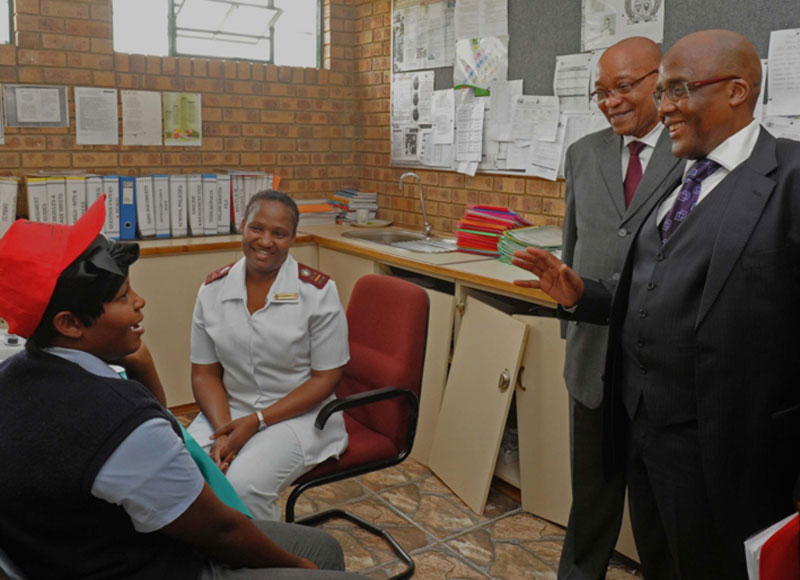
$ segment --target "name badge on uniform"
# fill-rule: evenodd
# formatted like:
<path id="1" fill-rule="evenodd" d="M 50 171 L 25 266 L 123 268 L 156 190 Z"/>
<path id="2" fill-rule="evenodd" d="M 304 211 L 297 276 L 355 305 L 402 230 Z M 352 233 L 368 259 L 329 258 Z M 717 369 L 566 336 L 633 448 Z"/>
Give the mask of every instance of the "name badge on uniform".
<path id="1" fill-rule="evenodd" d="M 277 302 L 286 301 L 294 301 L 298 299 L 298 293 L 294 292 L 288 292 L 284 293 L 275 293 L 273 296 L 273 301 Z"/>

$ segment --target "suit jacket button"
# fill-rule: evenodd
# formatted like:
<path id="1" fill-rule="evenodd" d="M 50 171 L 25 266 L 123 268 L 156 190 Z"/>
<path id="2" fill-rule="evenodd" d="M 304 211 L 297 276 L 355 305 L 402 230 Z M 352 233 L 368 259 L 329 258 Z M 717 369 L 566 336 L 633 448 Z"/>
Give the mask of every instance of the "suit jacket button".
<path id="1" fill-rule="evenodd" d="M 613 281 L 614 280 L 619 280 L 620 278 L 620 273 L 618 272 L 614 272 L 611 277 Z"/>
<path id="2" fill-rule="evenodd" d="M 628 235 L 628 231 L 624 228 L 620 228 L 617 233 L 619 237 L 623 238 Z"/>
<path id="3" fill-rule="evenodd" d="M 643 366 L 641 366 L 640 369 L 640 374 L 645 375 L 647 374 L 647 368 Z"/>
<path id="4" fill-rule="evenodd" d="M 664 260 L 665 257 L 663 253 L 661 252 L 659 252 L 656 256 L 656 260 L 660 262 L 660 261 Z"/>
<path id="5" fill-rule="evenodd" d="M 646 309 L 640 309 L 639 313 L 639 317 L 641 318 L 645 318 L 647 317 L 647 313 Z"/>
<path id="6" fill-rule="evenodd" d="M 651 282 L 648 282 L 647 287 L 646 285 L 647 290 L 651 290 L 655 289 L 656 285 L 653 281 L 649 281 Z"/>

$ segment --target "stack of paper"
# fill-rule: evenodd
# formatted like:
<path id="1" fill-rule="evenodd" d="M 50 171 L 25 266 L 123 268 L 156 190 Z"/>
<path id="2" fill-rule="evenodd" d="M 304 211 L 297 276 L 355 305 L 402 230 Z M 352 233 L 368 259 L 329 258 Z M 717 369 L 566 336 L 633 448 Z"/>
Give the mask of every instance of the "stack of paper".
<path id="1" fill-rule="evenodd" d="M 457 225 L 456 232 L 458 251 L 495 257 L 499 256 L 498 243 L 504 231 L 531 225 L 529 221 L 505 207 L 468 204 L 464 215 Z"/>
<path id="2" fill-rule="evenodd" d="M 341 212 L 340 218 L 346 221 L 356 221 L 356 211 L 359 209 L 367 209 L 369 212 L 369 219 L 375 219 L 378 208 L 377 197 L 377 192 L 361 192 L 353 188 L 343 188 L 336 192 L 328 202 Z"/>
<path id="3" fill-rule="evenodd" d="M 327 199 L 307 199 L 305 200 L 295 200 L 300 214 L 299 225 L 308 225 L 335 224 L 340 210 L 331 205 Z"/>
<path id="4" fill-rule="evenodd" d="M 508 231 L 503 234 L 498 244 L 498 248 L 500 253 L 499 260 L 510 264 L 515 250 L 523 250 L 528 247 L 537 247 L 551 252 L 560 258 L 562 243 L 562 230 L 556 226 L 532 226 Z"/>

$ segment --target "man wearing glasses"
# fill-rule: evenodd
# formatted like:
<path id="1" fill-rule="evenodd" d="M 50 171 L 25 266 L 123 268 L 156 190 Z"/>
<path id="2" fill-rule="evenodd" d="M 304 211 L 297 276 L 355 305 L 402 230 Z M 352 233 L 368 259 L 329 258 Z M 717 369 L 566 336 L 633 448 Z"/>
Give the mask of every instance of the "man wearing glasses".
<path id="1" fill-rule="evenodd" d="M 569 148 L 566 159 L 566 206 L 563 241 L 563 260 L 583 276 L 594 278 L 618 278 L 632 235 L 658 199 L 655 193 L 664 182 L 679 177 L 683 162 L 671 154 L 669 136 L 660 123 L 652 97 L 662 53 L 651 39 L 636 37 L 624 40 L 607 49 L 598 62 L 595 90 L 591 96 L 610 124 L 610 128 L 586 136 Z M 607 327 L 571 322 L 565 324 L 567 344 L 564 377 L 570 397 L 570 421 L 572 505 L 559 567 L 559 580 L 603 580 L 618 537 L 623 515 L 625 480 L 621 472 L 606 482 L 602 464 L 603 388 L 602 379 L 608 335 Z"/>
<path id="2" fill-rule="evenodd" d="M 549 254 L 534 250 L 517 253 L 514 263 L 537 275 L 539 280 L 518 281 L 519 285 L 542 289 L 563 306 L 566 317 L 610 325 L 604 396 L 606 466 L 626 471 L 634 531 L 646 579 L 747 579 L 742 541 L 792 512 L 798 506 L 800 458 L 796 451 L 800 433 L 800 336 L 797 332 L 800 312 L 800 143 L 771 137 L 752 117 L 762 83 L 759 55 L 749 40 L 732 31 L 708 30 L 685 36 L 664 56 L 653 99 L 672 140 L 673 153 L 688 160 L 681 183 L 666 186 L 662 203 L 657 204 L 635 235 L 618 283 L 582 278 Z"/>

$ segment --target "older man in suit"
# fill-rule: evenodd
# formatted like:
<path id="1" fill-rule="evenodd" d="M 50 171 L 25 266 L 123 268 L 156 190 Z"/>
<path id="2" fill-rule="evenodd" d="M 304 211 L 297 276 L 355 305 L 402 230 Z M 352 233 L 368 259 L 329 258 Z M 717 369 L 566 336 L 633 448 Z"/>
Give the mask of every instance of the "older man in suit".
<path id="1" fill-rule="evenodd" d="M 608 467 L 626 469 L 632 520 L 646 579 L 747 579 L 742 543 L 749 535 L 791 513 L 800 463 L 796 449 L 800 434 L 800 356 L 800 267 L 800 143 L 773 138 L 752 119 L 762 75 L 757 51 L 745 37 L 731 31 L 709 30 L 691 34 L 678 41 L 662 60 L 654 99 L 672 140 L 673 154 L 688 159 L 682 182 L 664 188 L 664 200 L 655 206 L 636 234 L 618 282 L 583 279 L 564 264 L 542 251 L 518 252 L 515 263 L 537 275 L 539 280 L 518 281 L 520 285 L 543 289 L 568 310 L 571 318 L 611 325 L 604 379 L 605 449 Z"/>
<path id="2" fill-rule="evenodd" d="M 607 49 L 599 60 L 593 98 L 610 124 L 610 128 L 585 136 L 569 148 L 566 160 L 566 207 L 563 250 L 564 261 L 582 276 L 597 278 L 618 278 L 632 235 L 658 199 L 654 194 L 665 181 L 679 177 L 683 162 L 671 154 L 669 136 L 660 123 L 652 97 L 662 52 L 650 38 L 634 37 L 622 41 Z M 604 578 L 618 536 L 623 514 L 625 482 L 621 472 L 606 482 L 602 467 L 602 375 L 608 335 L 606 327 L 569 321 L 566 327 L 566 358 L 564 377 L 570 397 L 570 420 L 572 504 L 558 575 L 560 580 L 600 580 Z"/>

